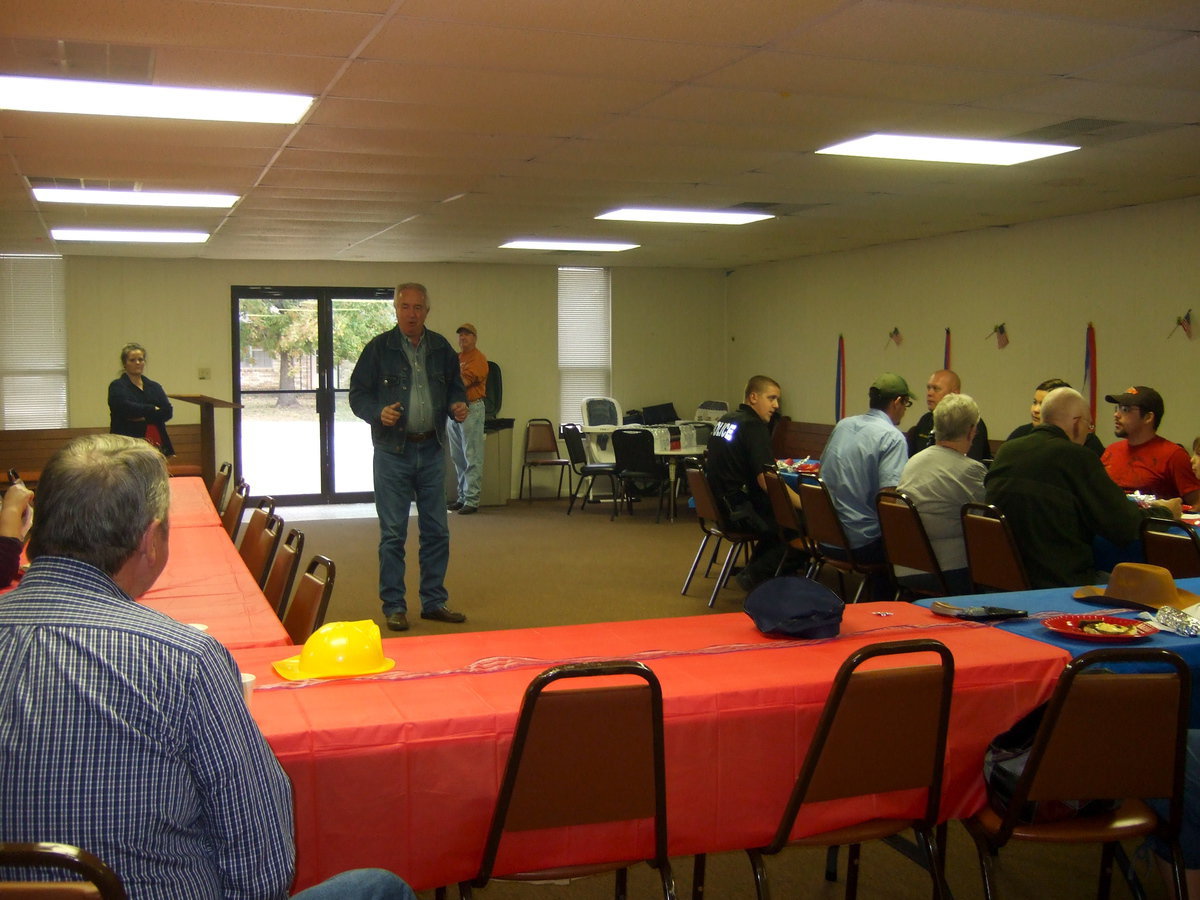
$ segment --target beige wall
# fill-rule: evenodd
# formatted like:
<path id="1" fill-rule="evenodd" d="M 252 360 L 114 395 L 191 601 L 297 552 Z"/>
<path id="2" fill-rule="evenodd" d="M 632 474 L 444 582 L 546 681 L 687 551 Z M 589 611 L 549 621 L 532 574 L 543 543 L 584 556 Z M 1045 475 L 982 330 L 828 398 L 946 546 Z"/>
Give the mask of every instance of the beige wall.
<path id="1" fill-rule="evenodd" d="M 684 416 L 703 399 L 739 400 L 747 376 L 762 372 L 782 382 L 785 413 L 797 419 L 832 422 L 836 340 L 840 331 L 847 341 L 848 412 L 865 409 L 867 386 L 879 371 L 899 371 L 919 393 L 929 373 L 941 365 L 944 327 L 953 329 L 953 367 L 963 376 L 964 390 L 978 399 L 994 438 L 1027 420 L 1033 384 L 1055 375 L 1081 386 L 1086 324 L 1097 325 L 1101 394 L 1141 382 L 1162 390 L 1167 405 L 1163 435 L 1188 445 L 1200 431 L 1200 395 L 1195 386 L 1200 344 L 1170 330 L 1194 303 L 1200 333 L 1200 199 L 1191 199 L 734 270 L 613 269 L 613 393 L 626 409 L 670 400 Z M 505 367 L 504 415 L 515 419 L 513 492 L 520 466 L 521 425 L 531 416 L 557 417 L 556 274 L 554 267 L 177 260 L 71 257 L 67 266 L 71 425 L 106 423 L 105 386 L 118 373 L 117 351 L 129 339 L 143 342 L 150 353 L 149 375 L 173 392 L 231 396 L 230 285 L 239 284 L 390 286 L 402 280 L 422 280 L 432 291 L 431 327 L 448 334 L 464 319 L 479 326 L 481 349 Z M 232 456 L 228 413 L 218 420 L 222 459 Z M 986 334 L 1003 321 L 1012 341 L 1003 351 Z M 1098 434 L 1112 441 L 1108 410 L 1101 400 Z M 195 409 L 179 409 L 178 421 L 198 421 Z M 893 326 L 905 336 L 899 348 L 887 340 Z M 212 369 L 212 381 L 198 380 L 199 368 Z M 918 404 L 904 422 L 915 422 Z"/>
<path id="2" fill-rule="evenodd" d="M 1164 436 L 1188 445 L 1200 431 L 1200 392 L 1197 388 L 1200 334 L 1200 199 L 1195 198 L 1005 228 L 999 228 L 737 270 L 729 279 L 729 316 L 727 393 L 739 390 L 747 375 L 759 370 L 782 381 L 785 413 L 797 419 L 831 422 L 838 332 L 844 333 L 847 352 L 847 413 L 864 411 L 869 384 L 880 371 L 892 370 L 904 375 L 920 398 L 902 425 L 908 428 L 923 409 L 923 387 L 930 372 L 941 367 L 944 329 L 952 329 L 952 366 L 962 377 L 965 392 L 978 399 L 992 438 L 1002 438 L 1027 419 L 1033 386 L 1048 377 L 1063 377 L 1078 388 L 1082 385 L 1086 325 L 1095 323 L 1099 358 L 1099 434 L 1105 443 L 1112 441 L 1111 408 L 1102 395 L 1139 383 L 1157 387 L 1165 398 Z M 1194 306 L 1198 339 L 1190 342 L 1180 330 L 1167 339 L 1177 318 Z M 1002 321 L 1012 341 L 1003 351 L 987 336 Z M 887 340 L 892 327 L 900 328 L 904 342 L 898 347 Z"/>
<path id="3" fill-rule="evenodd" d="M 120 373 L 119 348 L 131 340 L 148 347 L 148 375 L 172 393 L 232 397 L 230 286 L 235 284 L 389 286 L 405 280 L 422 280 L 431 292 L 430 327 L 451 337 L 458 324 L 470 320 L 480 331 L 479 347 L 504 368 L 504 416 L 514 418 L 514 491 L 520 467 L 523 421 L 535 416 L 558 417 L 556 310 L 557 274 L 553 266 L 416 265 L 312 262 L 173 260 L 71 257 L 67 262 L 70 423 L 75 426 L 107 424 L 106 385 Z M 724 277 L 710 271 L 616 270 L 613 280 L 613 347 L 614 393 L 626 408 L 672 400 L 683 415 L 709 396 L 718 396 L 723 377 L 720 332 L 712 327 L 723 312 Z M 232 458 L 231 415 L 218 412 L 219 459 Z M 176 421 L 198 422 L 198 408 L 177 404 Z M 212 380 L 199 380 L 200 368 L 211 369 Z"/>

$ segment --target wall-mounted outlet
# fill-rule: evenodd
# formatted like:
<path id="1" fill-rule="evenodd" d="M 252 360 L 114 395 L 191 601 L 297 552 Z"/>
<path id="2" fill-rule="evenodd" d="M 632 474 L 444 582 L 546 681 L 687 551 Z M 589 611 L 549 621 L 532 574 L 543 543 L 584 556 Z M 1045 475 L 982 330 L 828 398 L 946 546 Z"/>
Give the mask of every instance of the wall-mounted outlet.
<path id="1" fill-rule="evenodd" d="M 204 367 L 198 369 L 198 376 L 199 380 L 210 380 L 212 376 L 211 375 L 211 369 Z"/>

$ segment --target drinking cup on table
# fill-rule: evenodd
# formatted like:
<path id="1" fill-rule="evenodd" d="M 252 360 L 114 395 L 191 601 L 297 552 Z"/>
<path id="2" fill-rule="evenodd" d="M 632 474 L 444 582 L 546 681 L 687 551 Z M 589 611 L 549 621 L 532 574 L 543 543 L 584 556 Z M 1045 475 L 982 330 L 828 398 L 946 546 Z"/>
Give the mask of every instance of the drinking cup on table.
<path id="1" fill-rule="evenodd" d="M 256 681 L 256 674 L 242 672 L 240 675 L 243 696 L 248 708 L 251 706 L 252 695 Z"/>

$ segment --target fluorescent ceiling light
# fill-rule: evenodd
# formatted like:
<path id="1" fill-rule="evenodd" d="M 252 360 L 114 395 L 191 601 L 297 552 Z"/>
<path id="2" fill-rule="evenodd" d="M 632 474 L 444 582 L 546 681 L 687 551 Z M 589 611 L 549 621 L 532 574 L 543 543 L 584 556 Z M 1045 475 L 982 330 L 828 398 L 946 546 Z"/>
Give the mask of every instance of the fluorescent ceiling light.
<path id="1" fill-rule="evenodd" d="M 64 188 L 33 188 L 33 195 L 39 202 L 103 205 L 206 208 L 230 208 L 240 198 L 236 195 L 227 194 L 192 193 Z"/>
<path id="2" fill-rule="evenodd" d="M 17 76 L 0 76 L 0 108 L 13 110 L 154 118 L 293 124 L 301 118 L 312 104 L 312 96 L 243 91 L 189 88 Z"/>
<path id="3" fill-rule="evenodd" d="M 58 241 L 114 242 L 123 243 L 205 243 L 210 235 L 204 232 L 119 230 L 102 229 L 57 228 L 51 230 L 51 236 Z"/>
<path id="4" fill-rule="evenodd" d="M 774 218 L 774 215 L 759 213 L 740 213 L 699 210 L 685 210 L 634 208 L 622 208 L 599 215 L 594 218 L 604 220 L 696 224 L 739 225 Z"/>
<path id="5" fill-rule="evenodd" d="M 1010 165 L 1078 150 L 1077 146 L 1055 145 L 1022 142 L 943 138 L 905 135 L 875 134 L 817 150 L 817 154 L 824 154 L 907 160 L 995 165 Z"/>
<path id="6" fill-rule="evenodd" d="M 536 240 L 516 240 L 500 245 L 500 249 L 552 250 L 606 252 L 618 252 L 638 248 L 638 244 L 608 242 L 537 240 Z"/>

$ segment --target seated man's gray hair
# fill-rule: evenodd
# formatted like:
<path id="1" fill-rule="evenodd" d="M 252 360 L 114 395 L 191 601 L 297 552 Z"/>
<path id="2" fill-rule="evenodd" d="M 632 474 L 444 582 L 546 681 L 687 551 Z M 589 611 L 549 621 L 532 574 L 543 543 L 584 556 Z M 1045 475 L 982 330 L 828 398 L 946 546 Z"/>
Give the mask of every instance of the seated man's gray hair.
<path id="1" fill-rule="evenodd" d="M 70 558 L 95 566 L 111 576 L 132 556 L 151 521 L 166 523 L 171 499 L 166 464 L 159 450 L 144 440 L 107 433 L 80 437 L 59 450 L 42 471 L 36 494 L 36 512 L 27 554 L 31 560 L 44 555 Z"/>
<path id="2" fill-rule="evenodd" d="M 976 425 L 981 417 L 977 403 L 967 394 L 947 394 L 938 403 L 933 412 L 934 433 L 937 441 L 952 441 L 964 438 L 972 426 Z"/>

